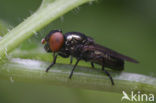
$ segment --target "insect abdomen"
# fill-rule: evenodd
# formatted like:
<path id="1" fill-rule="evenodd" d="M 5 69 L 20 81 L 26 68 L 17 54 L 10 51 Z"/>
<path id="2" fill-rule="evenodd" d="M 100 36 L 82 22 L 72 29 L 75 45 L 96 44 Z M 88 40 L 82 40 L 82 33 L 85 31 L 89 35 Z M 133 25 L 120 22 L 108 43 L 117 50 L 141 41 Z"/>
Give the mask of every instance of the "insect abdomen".
<path id="1" fill-rule="evenodd" d="M 114 70 L 121 71 L 124 69 L 124 61 L 123 60 L 114 58 L 114 60 L 113 61 L 109 61 L 105 63 L 106 65 L 106 67 L 108 67 Z"/>
<path id="2" fill-rule="evenodd" d="M 124 69 L 124 61 L 123 60 L 111 57 L 112 58 L 108 58 L 94 59 L 93 63 L 94 62 L 101 65 L 104 63 L 104 67 L 106 67 L 110 68 L 114 70 L 121 71 Z"/>

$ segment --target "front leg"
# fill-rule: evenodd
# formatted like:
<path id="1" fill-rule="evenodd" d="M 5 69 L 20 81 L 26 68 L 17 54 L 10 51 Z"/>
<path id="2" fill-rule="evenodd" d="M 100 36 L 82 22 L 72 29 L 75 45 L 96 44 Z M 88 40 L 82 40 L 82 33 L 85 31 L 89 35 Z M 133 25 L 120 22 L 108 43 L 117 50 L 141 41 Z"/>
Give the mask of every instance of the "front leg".
<path id="1" fill-rule="evenodd" d="M 69 76 L 69 78 L 70 80 L 76 67 L 80 60 L 81 59 L 77 59 L 76 63 L 73 68 Z"/>
<path id="2" fill-rule="evenodd" d="M 53 56 L 53 61 L 50 65 L 46 70 L 47 73 L 51 67 L 56 63 L 57 55 L 56 56 L 54 51 Z"/>

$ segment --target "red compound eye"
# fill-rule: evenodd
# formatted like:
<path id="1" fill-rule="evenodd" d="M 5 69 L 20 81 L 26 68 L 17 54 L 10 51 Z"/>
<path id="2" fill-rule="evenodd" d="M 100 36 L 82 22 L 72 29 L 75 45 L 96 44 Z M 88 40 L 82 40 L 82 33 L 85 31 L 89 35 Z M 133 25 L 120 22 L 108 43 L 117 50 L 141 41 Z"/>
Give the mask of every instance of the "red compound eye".
<path id="1" fill-rule="evenodd" d="M 60 32 L 56 32 L 54 33 L 50 36 L 49 42 L 50 46 L 50 47 L 53 52 L 56 52 L 60 50 L 63 45 L 64 41 L 64 37 L 62 33 Z"/>

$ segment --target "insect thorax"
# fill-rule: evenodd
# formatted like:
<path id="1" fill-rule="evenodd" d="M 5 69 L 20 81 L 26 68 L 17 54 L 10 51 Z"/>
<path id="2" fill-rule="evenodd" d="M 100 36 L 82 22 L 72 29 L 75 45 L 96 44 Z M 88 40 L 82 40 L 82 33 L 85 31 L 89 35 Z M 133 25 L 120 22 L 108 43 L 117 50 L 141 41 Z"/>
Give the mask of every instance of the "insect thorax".
<path id="1" fill-rule="evenodd" d="M 85 35 L 78 32 L 68 32 L 70 33 L 66 33 L 65 36 L 65 44 L 67 48 L 73 50 L 76 46 L 80 44 L 81 45 L 82 45 L 87 41 L 87 37 Z"/>

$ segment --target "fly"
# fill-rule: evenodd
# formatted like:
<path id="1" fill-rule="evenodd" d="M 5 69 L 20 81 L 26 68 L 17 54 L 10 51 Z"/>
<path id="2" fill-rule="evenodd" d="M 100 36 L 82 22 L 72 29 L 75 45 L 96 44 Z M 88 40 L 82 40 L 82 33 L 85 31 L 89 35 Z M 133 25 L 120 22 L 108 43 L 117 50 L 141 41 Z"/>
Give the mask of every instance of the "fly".
<path id="1" fill-rule="evenodd" d="M 44 49 L 48 52 L 53 52 L 53 61 L 50 65 L 46 70 L 46 73 L 56 62 L 56 60 L 58 55 L 65 58 L 71 57 L 70 62 L 71 64 L 72 62 L 72 57 L 75 57 L 77 61 L 76 62 L 69 76 L 69 78 L 71 78 L 75 69 L 78 64 L 80 60 L 83 60 L 91 63 L 91 65 L 94 69 L 94 64 L 98 64 L 101 65 L 102 71 L 108 76 L 111 81 L 112 85 L 114 85 L 114 82 L 111 75 L 110 74 L 105 68 L 106 67 L 118 71 L 122 71 L 124 68 L 124 62 L 127 61 L 135 63 L 138 63 L 138 61 L 127 56 L 121 54 L 117 52 L 98 44 L 90 37 L 89 37 L 82 33 L 78 32 L 70 32 L 63 34 L 62 31 L 58 30 L 53 30 L 44 38 L 42 40 L 42 44 L 45 44 Z"/>

